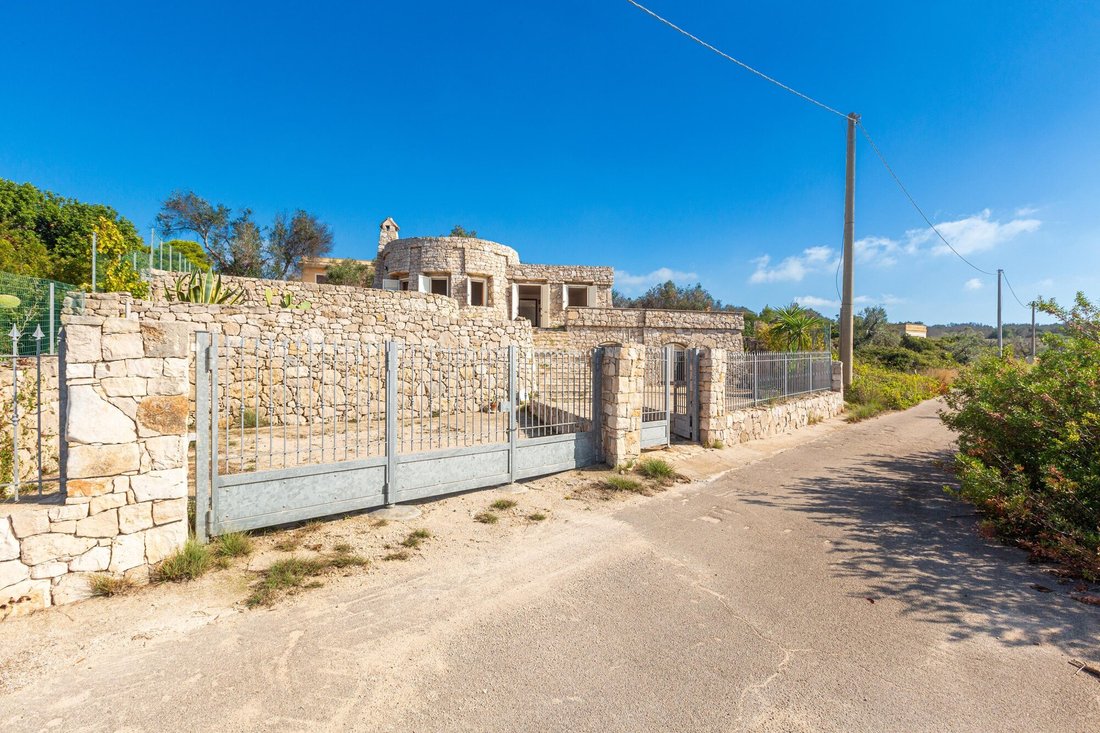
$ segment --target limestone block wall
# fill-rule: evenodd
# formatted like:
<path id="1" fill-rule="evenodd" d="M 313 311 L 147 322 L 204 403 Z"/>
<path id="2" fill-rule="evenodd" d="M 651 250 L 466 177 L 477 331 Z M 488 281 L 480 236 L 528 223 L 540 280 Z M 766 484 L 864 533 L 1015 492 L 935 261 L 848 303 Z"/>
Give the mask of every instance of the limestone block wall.
<path id="1" fill-rule="evenodd" d="M 640 455 L 645 361 L 645 348 L 637 344 L 604 347 L 601 369 L 601 441 L 605 463 L 613 466 L 636 459 Z"/>
<path id="2" fill-rule="evenodd" d="M 531 326 L 525 321 L 506 321 L 477 309 L 463 309 L 451 298 L 424 293 L 391 291 L 310 283 L 273 281 L 230 277 L 222 278 L 226 284 L 243 287 L 250 296 L 246 304 L 227 306 L 167 302 L 158 286 L 173 279 L 167 276 L 156 276 L 152 292 L 161 294 L 149 301 L 137 300 L 127 293 L 89 294 L 86 299 L 85 313 L 116 318 L 132 314 L 144 321 L 183 322 L 194 324 L 194 330 L 209 330 L 246 338 L 381 343 L 392 340 L 408 345 L 440 346 L 446 348 L 472 347 L 531 346 Z M 296 303 L 310 303 L 308 308 L 283 308 L 277 303 L 268 305 L 262 292 L 270 287 L 276 295 L 282 292 L 293 293 Z"/>
<path id="3" fill-rule="evenodd" d="M 140 323 L 135 319 L 71 316 L 66 319 L 62 341 L 61 403 L 64 432 L 61 455 L 64 492 L 43 503 L 6 504 L 0 517 L 0 618 L 88 597 L 90 576 L 104 572 L 146 581 L 150 568 L 183 545 L 188 535 L 186 449 L 189 331 L 183 324 Z"/>
<path id="4" fill-rule="evenodd" d="M 742 314 L 729 312 L 683 311 L 647 309 L 608 308 L 568 308 L 565 313 L 565 330 L 572 344 L 578 347 L 594 346 L 609 342 L 622 343 L 632 342 L 653 346 L 663 346 L 673 344 L 699 348 L 718 348 L 743 352 L 743 338 L 744 320 Z"/>

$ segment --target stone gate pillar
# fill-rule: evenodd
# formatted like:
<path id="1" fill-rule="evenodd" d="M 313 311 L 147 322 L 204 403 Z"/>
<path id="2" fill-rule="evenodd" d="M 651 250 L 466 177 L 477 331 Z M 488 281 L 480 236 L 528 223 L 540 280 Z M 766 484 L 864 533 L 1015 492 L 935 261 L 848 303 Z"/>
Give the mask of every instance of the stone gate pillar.
<path id="1" fill-rule="evenodd" d="M 645 346 L 637 344 L 626 344 L 619 346 L 603 346 L 600 401 L 601 409 L 601 444 L 605 462 L 612 466 L 636 459 L 640 456 L 644 377 Z"/>
<path id="2" fill-rule="evenodd" d="M 724 349 L 707 348 L 700 350 L 699 363 L 699 411 L 700 443 L 709 448 L 719 442 L 728 444 L 725 394 L 728 363 L 728 352 Z"/>

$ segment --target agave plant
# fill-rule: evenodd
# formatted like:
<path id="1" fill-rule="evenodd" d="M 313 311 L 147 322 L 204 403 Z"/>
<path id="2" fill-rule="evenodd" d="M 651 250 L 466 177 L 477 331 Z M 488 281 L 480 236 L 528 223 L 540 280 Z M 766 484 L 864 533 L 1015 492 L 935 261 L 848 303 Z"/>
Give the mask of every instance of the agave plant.
<path id="1" fill-rule="evenodd" d="M 170 301 L 204 304 L 233 305 L 240 303 L 245 299 L 244 290 L 238 287 L 223 286 L 221 276 L 207 271 L 203 271 L 181 276 L 176 279 L 171 287 L 165 285 L 166 297 Z"/>

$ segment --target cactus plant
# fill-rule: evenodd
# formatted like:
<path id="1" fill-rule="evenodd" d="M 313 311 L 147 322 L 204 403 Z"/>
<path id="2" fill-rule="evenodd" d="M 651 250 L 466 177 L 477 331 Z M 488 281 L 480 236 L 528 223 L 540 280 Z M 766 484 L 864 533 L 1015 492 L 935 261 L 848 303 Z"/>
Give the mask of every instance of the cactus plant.
<path id="1" fill-rule="evenodd" d="M 21 304 L 21 299 L 16 296 L 8 294 L 0 294 L 0 309 L 13 309 L 19 307 Z"/>

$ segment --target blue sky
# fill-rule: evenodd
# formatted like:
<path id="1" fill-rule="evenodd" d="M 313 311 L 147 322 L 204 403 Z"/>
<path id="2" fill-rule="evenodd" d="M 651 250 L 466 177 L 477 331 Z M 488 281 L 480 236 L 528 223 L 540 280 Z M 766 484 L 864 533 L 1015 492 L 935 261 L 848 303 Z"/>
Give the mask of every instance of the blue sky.
<path id="1" fill-rule="evenodd" d="M 842 233 L 844 122 L 752 76 L 666 28 L 622 0 L 509 2 L 287 3 L 261 3 L 9 3 L 0 62 L 5 104 L 0 120 L 0 175 L 80 198 L 110 203 L 147 232 L 161 200 L 174 188 L 188 189 L 269 220 L 277 210 L 309 209 L 335 229 L 337 256 L 373 256 L 379 221 L 393 215 L 406 235 L 441 234 L 457 222 L 517 248 L 526 262 L 612 264 L 621 290 L 636 292 L 665 277 L 701 283 L 724 301 L 756 307 L 799 299 L 829 314 L 836 312 L 835 264 Z M 1005 268 L 1021 299 L 1100 291 L 1100 4 L 1088 2 L 768 3 L 650 0 L 649 7 L 762 70 L 843 111 L 857 111 L 915 197 L 961 251 L 983 269 Z M 884 303 L 893 318 L 930 321 L 993 321 L 995 283 L 941 250 L 861 139 L 858 162 L 856 294 L 861 304 Z M 1008 300 L 1006 321 L 1024 321 L 1028 313 Z"/>

